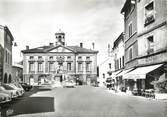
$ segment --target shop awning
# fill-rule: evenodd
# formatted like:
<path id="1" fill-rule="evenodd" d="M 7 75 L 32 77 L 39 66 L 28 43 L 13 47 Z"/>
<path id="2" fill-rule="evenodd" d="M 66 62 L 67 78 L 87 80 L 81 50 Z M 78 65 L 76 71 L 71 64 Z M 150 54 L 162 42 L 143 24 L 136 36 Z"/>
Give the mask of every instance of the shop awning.
<path id="1" fill-rule="evenodd" d="M 163 65 L 161 64 L 157 64 L 159 65 L 154 65 L 150 66 L 142 67 L 137 68 L 132 71 L 127 73 L 123 75 L 123 79 L 145 79 L 146 78 L 146 74 L 156 69 L 161 66 Z"/>
<path id="2" fill-rule="evenodd" d="M 122 70 L 118 70 L 118 71 L 112 73 L 112 77 L 116 77 L 116 75 L 120 73 Z"/>
<path id="3" fill-rule="evenodd" d="M 131 69 L 127 69 L 122 71 L 115 76 L 123 76 L 124 75 L 133 69 L 135 68 L 129 68 Z"/>

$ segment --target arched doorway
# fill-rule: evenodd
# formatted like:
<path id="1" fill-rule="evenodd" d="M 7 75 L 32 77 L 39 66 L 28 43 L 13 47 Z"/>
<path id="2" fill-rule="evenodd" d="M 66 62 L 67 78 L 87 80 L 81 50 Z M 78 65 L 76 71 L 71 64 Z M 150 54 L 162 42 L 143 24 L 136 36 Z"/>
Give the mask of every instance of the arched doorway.
<path id="1" fill-rule="evenodd" d="M 4 78 L 4 83 L 7 83 L 8 82 L 7 73 L 5 73 Z"/>
<path id="2" fill-rule="evenodd" d="M 12 77 L 10 73 L 9 78 L 9 83 L 13 82 L 12 81 Z"/>

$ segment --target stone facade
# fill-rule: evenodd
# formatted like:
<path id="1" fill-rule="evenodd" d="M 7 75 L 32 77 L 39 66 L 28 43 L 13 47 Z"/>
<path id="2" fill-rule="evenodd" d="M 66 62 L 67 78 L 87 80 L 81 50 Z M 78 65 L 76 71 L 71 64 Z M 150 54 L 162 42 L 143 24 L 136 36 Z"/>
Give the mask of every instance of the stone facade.
<path id="1" fill-rule="evenodd" d="M 124 41 L 125 45 L 125 60 L 126 68 L 130 68 L 138 64 L 136 60 L 136 59 L 138 55 L 138 50 L 137 33 L 137 3 L 135 2 L 136 3 L 131 3 L 131 0 L 126 0 L 126 1 L 123 8 L 122 7 L 121 13 L 124 14 L 124 33 L 125 37 Z"/>
<path id="2" fill-rule="evenodd" d="M 12 81 L 12 43 L 14 39 L 10 31 L 7 26 L 0 26 L 0 56 L 1 54 L 0 59 L 0 82 L 9 83 Z"/>
<path id="3" fill-rule="evenodd" d="M 115 73 L 117 73 L 121 72 L 124 68 L 125 66 L 125 59 L 124 61 L 125 53 L 124 38 L 124 33 L 121 33 L 118 38 L 114 41 L 113 51 L 114 53 L 114 57 L 115 69 L 114 71 L 116 72 L 114 73 L 112 74 L 115 74 L 115 75 L 113 75 L 113 80 L 114 78 L 115 85 L 114 89 L 119 90 L 120 90 L 122 86 L 124 83 L 122 77 L 123 76 L 116 76 L 116 74 Z"/>
<path id="4" fill-rule="evenodd" d="M 27 49 L 22 51 L 23 53 L 23 78 L 24 82 L 27 82 L 33 84 L 42 83 L 46 81 L 52 81 L 54 80 L 62 82 L 64 80 L 70 79 L 75 81 L 78 80 L 83 83 L 85 84 L 89 84 L 94 82 L 98 79 L 96 79 L 97 75 L 97 53 L 99 52 L 94 50 L 83 48 L 83 44 L 81 42 L 80 46 L 66 46 L 65 41 L 65 34 L 61 31 L 60 33 L 60 31 L 55 34 L 56 36 L 56 41 L 55 46 L 52 42 L 51 44 L 47 46 L 43 46 L 31 49 L 27 48 Z"/>
<path id="5" fill-rule="evenodd" d="M 15 82 L 22 82 L 23 80 L 23 65 L 22 65 L 18 63 L 14 63 L 12 66 L 12 77 L 13 75 L 12 81 Z"/>
<path id="6" fill-rule="evenodd" d="M 137 77 L 134 79 L 129 78 L 130 80 L 134 80 L 134 88 L 142 89 L 146 89 L 153 88 L 155 87 L 150 83 L 154 81 L 165 80 L 166 78 L 166 72 L 167 52 L 167 39 L 166 41 L 167 33 L 167 1 L 165 0 L 126 0 L 124 6 L 120 12 L 124 14 L 125 22 L 125 64 L 126 68 L 134 68 L 134 72 L 132 71 L 134 73 L 138 70 L 138 71 L 142 68 L 149 66 L 156 67 L 153 65 L 159 65 L 160 67 L 153 69 L 150 71 L 146 73 L 144 78 Z M 132 48 L 129 46 L 133 46 L 132 49 L 131 60 L 127 57 L 130 56 L 128 52 L 128 48 Z M 129 25 L 129 21 L 130 22 L 134 23 L 134 27 L 132 24 L 132 29 Z M 131 34 L 133 35 L 128 37 L 130 31 Z M 163 78 L 161 80 L 161 76 L 164 76 Z M 131 75 L 135 75 L 136 74 L 131 74 Z"/>
<path id="7" fill-rule="evenodd" d="M 139 56 L 138 62 L 139 60 L 139 65 L 148 65 L 153 64 L 162 63 L 167 61 L 166 51 L 167 47 L 167 39 L 166 41 L 167 33 L 167 13 L 167 7 L 166 9 L 167 2 L 164 0 L 148 0 L 144 1 L 140 1 L 138 4 L 138 45 L 139 47 L 137 48 L 140 48 L 138 52 Z M 149 21 L 146 20 L 148 19 L 144 13 L 147 9 L 147 7 L 151 7 L 152 9 L 153 10 L 149 11 L 150 13 L 148 17 L 152 17 L 153 18 Z"/>

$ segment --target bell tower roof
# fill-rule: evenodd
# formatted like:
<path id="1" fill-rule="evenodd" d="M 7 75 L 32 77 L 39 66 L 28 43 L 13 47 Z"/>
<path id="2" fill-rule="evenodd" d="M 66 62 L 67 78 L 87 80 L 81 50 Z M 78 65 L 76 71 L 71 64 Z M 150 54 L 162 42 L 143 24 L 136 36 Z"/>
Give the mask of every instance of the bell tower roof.
<path id="1" fill-rule="evenodd" d="M 59 45 L 63 45 L 64 47 L 65 43 L 65 33 L 60 29 L 58 29 L 60 30 L 55 33 L 56 41 L 56 46 Z"/>
<path id="2" fill-rule="evenodd" d="M 65 34 L 60 28 L 55 34 L 55 35 L 58 34 L 64 34 L 65 36 Z"/>

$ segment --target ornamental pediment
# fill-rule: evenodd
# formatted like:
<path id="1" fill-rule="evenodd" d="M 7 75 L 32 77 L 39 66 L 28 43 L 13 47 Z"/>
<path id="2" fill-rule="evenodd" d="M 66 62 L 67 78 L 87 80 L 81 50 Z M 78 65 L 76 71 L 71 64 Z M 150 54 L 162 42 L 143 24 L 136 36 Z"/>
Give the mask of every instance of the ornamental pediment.
<path id="1" fill-rule="evenodd" d="M 70 52 L 69 53 L 73 52 L 73 51 L 64 47 L 60 46 L 61 47 L 54 48 L 48 52 L 68 52 L 66 53 Z"/>

